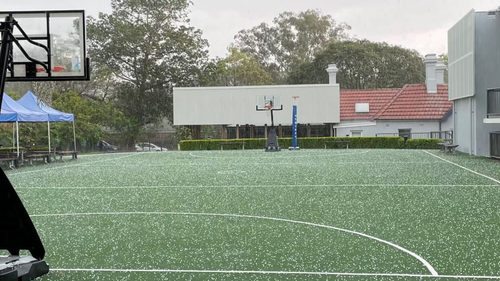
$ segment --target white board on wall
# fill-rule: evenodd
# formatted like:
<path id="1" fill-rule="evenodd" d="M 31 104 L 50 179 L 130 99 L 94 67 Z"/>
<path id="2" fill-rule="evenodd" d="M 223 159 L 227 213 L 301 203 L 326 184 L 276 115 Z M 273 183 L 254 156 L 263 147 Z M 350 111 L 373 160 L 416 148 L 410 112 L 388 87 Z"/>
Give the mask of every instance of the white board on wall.
<path id="1" fill-rule="evenodd" d="M 274 111 L 275 124 L 291 125 L 292 117 L 292 107 L 294 103 L 293 96 L 300 96 L 298 103 L 298 123 L 307 124 L 340 123 L 340 98 L 339 85 L 321 85 L 294 85 L 272 86 L 232 87 L 208 87 L 186 88 L 174 88 L 174 125 L 251 125 L 262 126 L 266 124 L 270 125 L 270 112 L 256 111 L 256 101 L 258 96 L 271 95 L 280 96 L 284 111 Z"/>
<path id="2" fill-rule="evenodd" d="M 448 33 L 449 86 L 449 99 L 454 100 L 474 96 L 475 88 L 475 63 L 474 59 L 475 43 L 475 11 L 472 10 L 451 28 Z"/>

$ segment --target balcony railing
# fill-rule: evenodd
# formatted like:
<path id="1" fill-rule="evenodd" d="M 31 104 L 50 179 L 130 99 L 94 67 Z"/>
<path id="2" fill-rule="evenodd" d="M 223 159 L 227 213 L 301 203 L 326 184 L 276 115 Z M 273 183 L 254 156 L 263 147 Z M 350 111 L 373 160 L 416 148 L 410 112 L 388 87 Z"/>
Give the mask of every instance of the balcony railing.
<path id="1" fill-rule="evenodd" d="M 490 118 L 500 118 L 500 89 L 490 89 L 492 90 L 488 90 L 487 97 L 487 117 Z"/>
<path id="2" fill-rule="evenodd" d="M 453 142 L 453 131 L 435 131 L 437 132 L 407 133 L 380 133 L 376 134 L 376 137 L 388 137 L 392 136 L 396 137 L 398 136 L 402 137 L 406 137 L 409 139 L 441 139 L 448 142 Z"/>

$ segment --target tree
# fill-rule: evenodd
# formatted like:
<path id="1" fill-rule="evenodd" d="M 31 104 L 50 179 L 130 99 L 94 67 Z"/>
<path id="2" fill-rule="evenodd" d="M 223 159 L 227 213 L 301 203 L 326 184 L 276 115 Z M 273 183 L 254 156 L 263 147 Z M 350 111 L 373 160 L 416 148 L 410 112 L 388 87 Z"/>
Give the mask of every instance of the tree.
<path id="1" fill-rule="evenodd" d="M 319 84 L 328 83 L 328 74 L 325 70 L 329 64 L 335 63 L 339 69 L 337 80 L 344 89 L 392 88 L 398 88 L 411 83 L 424 83 L 425 79 L 425 69 L 422 56 L 417 52 L 397 46 L 392 46 L 386 43 L 377 43 L 364 40 L 359 41 L 346 41 L 330 44 L 326 50 L 318 54 L 312 63 L 305 63 L 293 70 L 288 80 L 289 84 Z"/>
<path id="2" fill-rule="evenodd" d="M 71 92 L 63 94 L 55 93 L 52 98 L 53 102 L 51 106 L 65 112 L 69 112 L 75 114 L 76 132 L 77 142 L 88 148 L 92 148 L 104 137 L 106 128 L 114 127 L 121 114 L 118 110 L 115 109 L 112 105 L 88 99 L 81 96 L 75 92 Z M 52 125 L 53 127 L 53 140 L 63 147 L 70 148 L 73 141 L 73 128 L 71 123 L 56 123 Z"/>
<path id="3" fill-rule="evenodd" d="M 240 52 L 237 48 L 229 48 L 229 55 L 223 59 L 215 59 L 206 66 L 201 76 L 200 83 L 203 86 L 240 86 L 263 85 L 275 84 L 271 76 L 254 57 L 249 54 Z"/>
<path id="4" fill-rule="evenodd" d="M 174 86 L 194 86 L 198 80 L 199 70 L 206 60 L 208 43 L 202 36 L 202 32 L 190 26 L 187 14 L 191 2 L 187 0 L 111 0 L 112 14 L 101 13 L 97 19 L 91 18 L 88 25 L 89 53 L 93 60 L 101 67 L 110 71 L 117 83 L 114 87 L 113 100 L 121 111 L 129 118 L 128 126 L 143 126 L 149 124 L 156 123 L 165 118 L 172 120 L 172 90 Z M 137 127 L 131 130 L 139 131 Z"/>
<path id="5" fill-rule="evenodd" d="M 441 54 L 440 56 L 439 54 L 439 59 L 442 60 L 444 64 L 448 67 L 448 54 Z M 445 84 L 448 84 L 449 79 L 448 76 L 448 70 L 449 69 L 445 70 L 444 76 L 444 80 Z"/>
<path id="6" fill-rule="evenodd" d="M 346 32 L 352 28 L 345 23 L 338 23 L 329 15 L 323 15 L 317 10 L 308 10 L 300 13 L 286 12 L 281 14 L 273 20 L 273 24 L 263 23 L 250 29 L 240 31 L 235 37 L 235 46 L 242 51 L 251 54 L 257 58 L 273 76 L 279 83 L 283 82 L 292 68 L 299 64 L 311 61 L 317 53 L 325 49 L 328 44 L 344 39 L 348 37 Z"/>

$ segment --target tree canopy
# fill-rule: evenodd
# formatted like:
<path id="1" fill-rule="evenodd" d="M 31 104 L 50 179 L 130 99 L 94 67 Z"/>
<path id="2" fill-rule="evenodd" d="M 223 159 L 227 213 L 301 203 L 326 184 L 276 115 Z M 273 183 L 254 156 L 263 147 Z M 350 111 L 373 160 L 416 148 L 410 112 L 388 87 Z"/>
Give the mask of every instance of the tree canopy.
<path id="1" fill-rule="evenodd" d="M 377 43 L 364 40 L 359 41 L 343 41 L 330 44 L 324 51 L 318 54 L 312 62 L 308 63 L 304 63 L 294 69 L 288 79 L 289 84 L 311 84 L 328 83 L 328 76 L 326 69 L 329 64 L 337 64 L 339 71 L 337 78 L 338 83 L 340 83 L 342 88 L 347 89 L 390 88 L 398 88 L 410 83 L 424 83 L 425 79 L 425 68 L 422 57 L 418 52 L 397 46 L 393 46 L 386 43 Z"/>
<path id="2" fill-rule="evenodd" d="M 338 23 L 329 15 L 323 15 L 317 10 L 308 10 L 300 13 L 286 12 L 282 13 L 274 19 L 272 24 L 263 23 L 250 29 L 240 31 L 235 37 L 235 46 L 242 51 L 253 55 L 273 76 L 278 83 L 283 82 L 293 67 L 301 63 L 310 62 L 318 52 L 323 51 L 330 43 L 339 41 L 348 37 L 347 32 L 351 27 L 345 23 Z"/>
<path id="3" fill-rule="evenodd" d="M 120 110 L 135 120 L 132 124 L 139 126 L 158 122 L 165 118 L 172 120 L 172 87 L 177 86 L 195 86 L 198 80 L 199 71 L 207 57 L 207 50 L 208 42 L 202 38 L 202 32 L 189 25 L 188 10 L 191 2 L 188 0 L 111 0 L 112 14 L 101 13 L 97 19 L 91 18 L 88 25 L 89 53 L 95 62 L 105 71 L 109 71 L 117 82 L 113 94 L 114 101 Z"/>
<path id="4" fill-rule="evenodd" d="M 274 84 L 274 80 L 270 75 L 257 60 L 257 59 L 250 54 L 241 52 L 235 48 L 229 48 L 229 55 L 223 59 L 218 58 L 208 63 L 203 72 L 200 82 L 200 86 L 240 86 L 263 85 L 267 85 Z"/>

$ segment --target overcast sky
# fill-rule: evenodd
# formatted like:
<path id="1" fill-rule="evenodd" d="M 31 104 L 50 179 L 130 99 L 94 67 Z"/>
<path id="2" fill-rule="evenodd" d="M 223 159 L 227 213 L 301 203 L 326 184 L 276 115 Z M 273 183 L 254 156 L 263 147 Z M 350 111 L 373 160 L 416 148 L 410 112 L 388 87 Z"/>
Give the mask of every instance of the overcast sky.
<path id="1" fill-rule="evenodd" d="M 194 4 L 190 9 L 192 25 L 203 30 L 205 38 L 209 39 L 211 56 L 224 56 L 227 48 L 239 30 L 250 28 L 262 22 L 269 22 L 281 12 L 288 11 L 298 12 L 308 9 L 319 9 L 325 14 L 330 14 L 338 21 L 345 22 L 352 25 L 351 36 L 361 39 L 365 39 L 399 45 L 418 50 L 421 54 L 434 53 L 445 53 L 447 48 L 447 30 L 471 9 L 486 10 L 497 8 L 500 4 L 499 0 L 367 0 L 193 0 Z M 28 0 L 12 1 L 2 0 L 1 10 L 38 10 L 61 9 L 85 9 L 88 14 L 95 16 L 100 12 L 110 13 L 110 0 Z"/>

